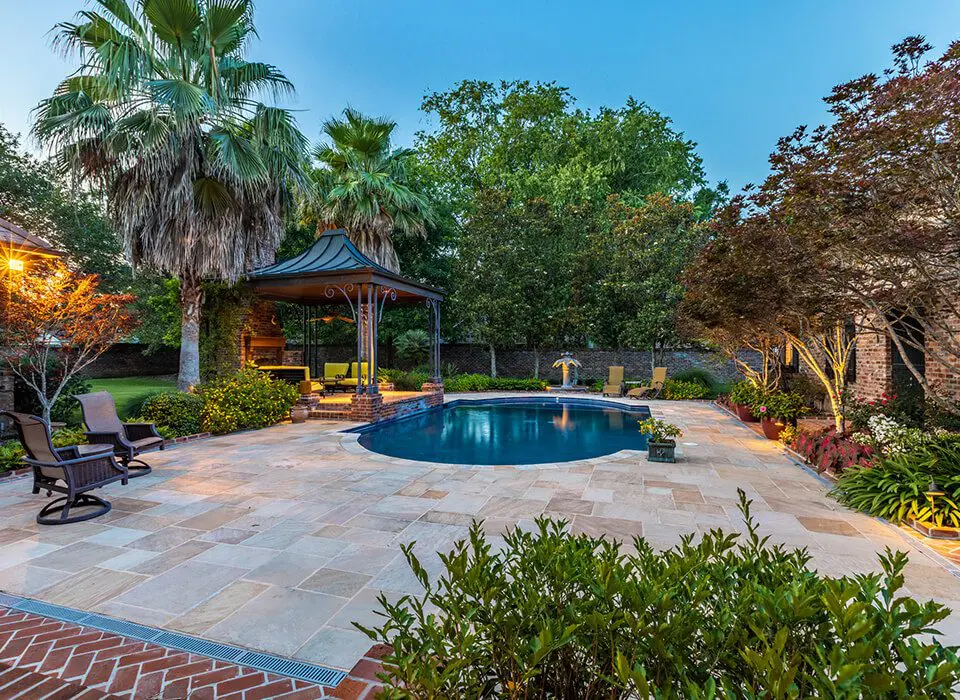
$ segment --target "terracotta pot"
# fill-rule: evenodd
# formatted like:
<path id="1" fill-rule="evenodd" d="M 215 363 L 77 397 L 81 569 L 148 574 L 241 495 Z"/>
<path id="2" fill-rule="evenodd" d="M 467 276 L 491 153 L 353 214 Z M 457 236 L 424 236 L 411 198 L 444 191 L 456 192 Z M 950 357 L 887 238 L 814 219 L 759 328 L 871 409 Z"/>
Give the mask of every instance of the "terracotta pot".
<path id="1" fill-rule="evenodd" d="M 765 436 L 771 440 L 778 440 L 782 431 L 786 426 L 786 424 L 772 419 L 767 419 L 765 418 L 761 420 L 761 427 Z"/>
<path id="2" fill-rule="evenodd" d="M 758 419 L 754 417 L 749 406 L 741 404 L 735 404 L 734 406 L 737 416 L 741 421 L 748 422 L 757 422 Z"/>
<path id="3" fill-rule="evenodd" d="M 292 407 L 290 414 L 292 422 L 296 424 L 305 422 L 309 415 L 310 409 L 307 407 Z"/>

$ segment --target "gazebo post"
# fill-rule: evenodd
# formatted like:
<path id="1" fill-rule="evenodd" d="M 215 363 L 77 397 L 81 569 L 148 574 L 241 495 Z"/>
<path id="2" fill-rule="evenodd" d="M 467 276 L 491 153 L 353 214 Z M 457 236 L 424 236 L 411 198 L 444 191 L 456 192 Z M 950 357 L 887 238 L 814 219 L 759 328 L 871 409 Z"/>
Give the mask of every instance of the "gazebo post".
<path id="1" fill-rule="evenodd" d="M 427 302 L 429 313 L 430 355 L 430 361 L 432 377 L 431 382 L 437 384 L 441 383 L 440 368 L 440 321 L 439 300 L 431 299 Z"/>
<path id="2" fill-rule="evenodd" d="M 356 395 L 361 395 L 364 391 L 362 379 L 362 373 L 363 351 L 362 347 L 364 318 L 364 312 L 362 302 L 362 295 L 363 285 L 358 285 L 357 294 L 357 365 L 359 376 L 357 378 Z"/>
<path id="3" fill-rule="evenodd" d="M 377 304 L 377 297 L 379 293 L 379 286 L 371 284 L 368 288 L 367 300 L 368 308 L 367 314 L 368 318 L 369 329 L 367 333 L 369 345 L 368 348 L 368 393 L 373 394 L 378 394 L 378 384 L 376 379 L 377 369 L 377 353 L 378 331 Z"/>

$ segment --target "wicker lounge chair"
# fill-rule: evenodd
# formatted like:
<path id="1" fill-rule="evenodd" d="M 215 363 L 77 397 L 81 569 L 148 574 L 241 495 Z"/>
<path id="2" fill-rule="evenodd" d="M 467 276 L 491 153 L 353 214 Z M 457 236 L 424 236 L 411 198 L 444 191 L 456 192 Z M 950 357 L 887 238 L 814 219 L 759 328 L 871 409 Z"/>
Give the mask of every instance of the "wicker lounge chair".
<path id="1" fill-rule="evenodd" d="M 630 398 L 641 398 L 651 394 L 655 397 L 659 396 L 664 386 L 667 376 L 667 367 L 655 367 L 653 373 L 653 377 L 649 384 L 641 384 L 630 389 L 626 392 L 626 396 Z"/>
<path id="2" fill-rule="evenodd" d="M 155 448 L 164 449 L 164 441 L 153 423 L 122 423 L 118 416 L 112 395 L 107 392 L 97 392 L 73 396 L 80 402 L 84 422 L 87 428 L 86 436 L 91 443 L 112 445 L 116 456 L 130 472 L 130 478 L 151 473 L 151 467 L 142 460 L 136 458 L 143 452 Z"/>
<path id="3" fill-rule="evenodd" d="M 610 366 L 608 369 L 609 374 L 607 382 L 604 386 L 602 394 L 605 396 L 615 396 L 619 397 L 623 396 L 624 390 L 624 366 Z"/>
<path id="4" fill-rule="evenodd" d="M 104 515 L 112 509 L 110 503 L 87 492 L 117 481 L 127 484 L 128 470 L 115 459 L 110 445 L 85 445 L 57 448 L 53 446 L 48 425 L 39 417 L 13 412 L 2 412 L 13 420 L 20 440 L 26 452 L 24 462 L 33 467 L 34 479 L 32 493 L 38 494 L 45 489 L 49 497 L 54 492 L 65 494 L 45 505 L 36 517 L 37 524 L 54 525 L 84 521 Z M 85 509 L 91 506 L 100 506 L 94 511 L 89 511 L 70 517 L 70 509 Z M 58 512 L 59 517 L 47 517 Z"/>

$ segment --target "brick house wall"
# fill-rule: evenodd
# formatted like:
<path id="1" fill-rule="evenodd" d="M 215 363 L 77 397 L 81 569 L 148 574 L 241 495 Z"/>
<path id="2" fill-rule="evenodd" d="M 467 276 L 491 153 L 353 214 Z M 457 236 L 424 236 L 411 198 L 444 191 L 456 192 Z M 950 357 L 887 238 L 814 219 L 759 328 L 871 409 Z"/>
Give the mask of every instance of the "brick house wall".
<path id="1" fill-rule="evenodd" d="M 925 376 L 928 382 L 938 395 L 951 397 L 955 400 L 960 401 L 960 359 L 957 355 L 955 344 L 952 351 L 939 345 L 934 338 L 927 341 L 928 352 L 926 356 L 926 367 Z M 954 338 L 954 343 L 960 343 L 960 316 L 951 312 L 945 307 L 940 310 L 941 314 L 940 319 L 950 330 Z"/>

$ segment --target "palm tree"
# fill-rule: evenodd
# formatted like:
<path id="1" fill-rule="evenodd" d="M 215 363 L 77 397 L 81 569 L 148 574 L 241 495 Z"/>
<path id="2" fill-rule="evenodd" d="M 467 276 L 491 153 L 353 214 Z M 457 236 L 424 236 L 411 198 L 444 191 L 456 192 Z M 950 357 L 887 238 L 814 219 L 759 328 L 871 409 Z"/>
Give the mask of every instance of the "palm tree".
<path id="1" fill-rule="evenodd" d="M 252 0 L 95 0 L 94 7 L 55 27 L 55 45 L 80 56 L 82 66 L 37 107 L 34 134 L 51 149 L 58 164 L 79 180 L 103 188 L 131 264 L 171 274 L 179 278 L 182 312 L 179 388 L 186 389 L 199 381 L 199 329 L 203 279 L 236 279 L 252 266 L 272 259 L 284 228 L 284 212 L 298 189 L 310 186 L 306 173 L 308 144 L 289 112 L 256 100 L 264 92 L 274 97 L 292 92 L 291 82 L 272 65 L 243 60 L 246 45 L 255 34 Z"/>
<path id="2" fill-rule="evenodd" d="M 313 154 L 322 166 L 312 172 L 316 187 L 314 200 L 307 206 L 305 217 L 318 222 L 318 233 L 326 228 L 341 227 L 348 231 L 351 241 L 366 255 L 379 264 L 395 272 L 399 272 L 399 263 L 393 244 L 393 233 L 422 234 L 431 216 L 428 200 L 409 186 L 406 166 L 413 153 L 411 149 L 391 148 L 391 135 L 397 123 L 385 118 L 371 118 L 349 108 L 344 111 L 344 119 L 330 118 L 322 127 L 330 142 L 316 148 Z"/>

